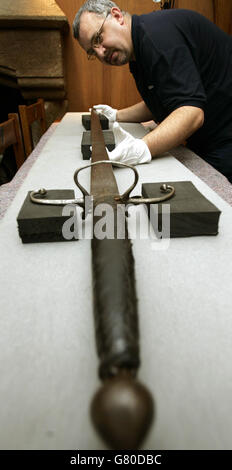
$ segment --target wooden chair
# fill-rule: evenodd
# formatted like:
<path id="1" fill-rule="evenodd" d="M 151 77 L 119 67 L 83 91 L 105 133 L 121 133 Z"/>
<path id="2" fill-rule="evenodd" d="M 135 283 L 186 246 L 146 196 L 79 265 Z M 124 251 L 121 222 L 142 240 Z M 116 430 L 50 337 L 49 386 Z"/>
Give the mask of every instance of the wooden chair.
<path id="1" fill-rule="evenodd" d="M 19 105 L 19 111 L 20 117 L 23 136 L 25 149 L 26 157 L 31 153 L 34 147 L 33 142 L 31 127 L 32 123 L 36 121 L 40 122 L 41 134 L 44 134 L 47 129 L 46 118 L 44 104 L 44 99 L 38 99 L 36 103 L 27 106 L 25 105 Z"/>
<path id="2" fill-rule="evenodd" d="M 13 144 L 13 146 L 17 168 L 18 170 L 25 160 L 25 157 L 22 138 L 20 127 L 18 113 L 9 113 L 8 116 L 8 120 L 0 124 L 0 155 L 9 147 Z"/>

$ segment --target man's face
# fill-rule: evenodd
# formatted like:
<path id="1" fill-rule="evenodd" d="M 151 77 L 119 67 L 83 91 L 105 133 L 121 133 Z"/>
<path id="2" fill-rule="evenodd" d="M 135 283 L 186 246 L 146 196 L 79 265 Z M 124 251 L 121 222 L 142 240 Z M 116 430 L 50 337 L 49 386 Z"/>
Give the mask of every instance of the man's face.
<path id="1" fill-rule="evenodd" d="M 90 55 L 94 55 L 102 62 L 106 64 L 119 66 L 128 63 L 132 59 L 133 51 L 130 28 L 126 22 L 124 17 L 118 8 L 111 8 L 111 14 L 106 17 L 106 20 L 104 16 L 100 16 L 90 12 L 84 12 L 81 17 L 79 35 L 79 42 L 82 48 Z M 98 43 L 96 46 L 95 42 L 96 34 L 98 39 Z"/>

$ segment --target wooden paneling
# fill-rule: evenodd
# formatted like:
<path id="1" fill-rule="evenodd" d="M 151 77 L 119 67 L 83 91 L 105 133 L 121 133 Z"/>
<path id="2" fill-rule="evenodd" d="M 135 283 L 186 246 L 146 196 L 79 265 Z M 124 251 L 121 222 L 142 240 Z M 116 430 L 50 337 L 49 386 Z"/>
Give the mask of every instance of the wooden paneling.
<path id="1" fill-rule="evenodd" d="M 25 25 L 35 27 L 35 20 L 39 28 L 58 28 L 60 29 L 67 26 L 66 19 L 54 0 L 0 0 L 0 27 L 5 28 L 11 26 L 22 28 Z"/>
<path id="2" fill-rule="evenodd" d="M 62 37 L 63 32 L 68 30 L 68 23 L 67 19 L 57 4 L 52 0 L 12 0 L 0 0 L 0 85 L 11 88 L 17 88 L 19 92 L 25 100 L 33 100 L 39 98 L 44 98 L 50 102 L 55 101 L 59 103 L 58 107 L 61 106 L 66 93 L 65 86 L 63 60 Z M 6 104 L 6 112 L 13 111 L 8 106 L 12 100 L 9 99 L 10 91 L 2 98 Z"/>
<path id="3" fill-rule="evenodd" d="M 214 13 L 213 0 L 203 0 L 205 1 L 199 0 L 176 0 L 176 7 L 190 9 L 199 12 L 212 21 L 214 20 Z"/>
<path id="4" fill-rule="evenodd" d="M 213 0 L 214 8 L 214 20 L 217 25 L 222 29 L 229 34 L 232 34 L 232 0 Z"/>
<path id="5" fill-rule="evenodd" d="M 202 14 L 208 18 L 216 24 L 223 30 L 229 34 L 232 34 L 232 0 L 203 0 L 205 1 L 199 0 L 176 0 L 176 7 L 181 8 L 191 9 L 197 11 Z"/>

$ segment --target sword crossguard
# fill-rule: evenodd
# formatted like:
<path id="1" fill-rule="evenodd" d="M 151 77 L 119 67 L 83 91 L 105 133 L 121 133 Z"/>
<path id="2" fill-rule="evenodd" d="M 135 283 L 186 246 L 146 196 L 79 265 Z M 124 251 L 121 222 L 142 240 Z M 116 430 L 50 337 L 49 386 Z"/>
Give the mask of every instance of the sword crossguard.
<path id="1" fill-rule="evenodd" d="M 38 204 L 51 205 L 61 205 L 63 206 L 69 204 L 75 204 L 80 205 L 83 209 L 84 207 L 84 198 L 66 199 L 47 199 L 43 197 L 46 196 L 47 192 L 48 191 L 44 188 L 38 189 L 40 190 L 30 192 L 30 197 L 31 201 Z"/>
<path id="2" fill-rule="evenodd" d="M 47 191 L 43 188 L 37 191 L 32 191 L 30 194 L 30 198 L 32 202 L 39 204 L 56 205 L 60 205 L 73 204 L 78 205 L 84 209 L 85 207 L 85 196 L 91 197 L 87 190 L 81 185 L 78 179 L 78 176 L 81 171 L 93 166 L 103 164 L 109 164 L 116 167 L 125 167 L 131 169 L 134 173 L 134 181 L 130 187 L 121 195 L 115 196 L 115 201 L 119 201 L 126 204 L 132 204 L 136 205 L 141 204 L 153 204 L 157 203 L 162 202 L 169 199 L 173 196 L 175 192 L 175 188 L 173 186 L 163 183 L 160 187 L 161 192 L 165 193 L 164 195 L 159 197 L 153 198 L 144 198 L 140 196 L 129 197 L 131 192 L 135 187 L 139 179 L 139 174 L 137 170 L 134 166 L 124 163 L 120 162 L 116 162 L 108 160 L 99 160 L 101 161 L 94 162 L 77 169 L 73 176 L 75 183 L 82 193 L 83 197 L 82 198 L 68 199 L 57 199 L 53 200 L 44 198 L 46 195 Z"/>
<path id="3" fill-rule="evenodd" d="M 101 160 L 96 162 L 93 162 L 87 165 L 76 170 L 74 174 L 74 180 L 77 186 L 81 191 L 84 196 L 90 196 L 84 187 L 79 183 L 78 176 L 79 172 L 85 169 L 96 165 L 105 164 L 110 164 L 116 167 L 125 167 L 131 169 L 134 173 L 134 181 L 132 185 L 121 195 L 114 197 L 115 201 L 119 201 L 128 204 L 132 204 L 137 205 L 142 203 L 147 204 L 162 202 L 169 199 L 173 196 L 175 192 L 175 188 L 172 186 L 164 183 L 160 186 L 160 190 L 166 195 L 155 198 L 144 198 L 140 196 L 129 197 L 130 194 L 135 187 L 139 179 L 139 174 L 136 168 L 133 166 L 125 163 L 108 160 Z"/>

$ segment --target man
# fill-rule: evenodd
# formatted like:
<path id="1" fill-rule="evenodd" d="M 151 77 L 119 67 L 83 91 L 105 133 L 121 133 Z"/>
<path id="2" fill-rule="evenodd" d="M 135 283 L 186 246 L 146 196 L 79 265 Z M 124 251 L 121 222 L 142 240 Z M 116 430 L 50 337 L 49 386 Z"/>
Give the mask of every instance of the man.
<path id="1" fill-rule="evenodd" d="M 87 0 L 75 17 L 73 25 L 74 36 L 87 53 L 89 58 L 97 58 L 104 64 L 120 66 L 128 63 L 143 101 L 128 108 L 116 110 L 106 105 L 99 105 L 95 107 L 113 121 L 143 122 L 153 119 L 160 124 L 141 140 L 135 139 L 117 125 L 115 129 L 117 148 L 110 154 L 110 158 L 135 164 L 148 162 L 154 157 L 186 141 L 189 147 L 228 178 L 232 183 L 232 38 L 226 34 L 199 13 L 188 10 L 162 10 L 139 16 L 123 12 L 115 3 L 107 0 Z"/>

